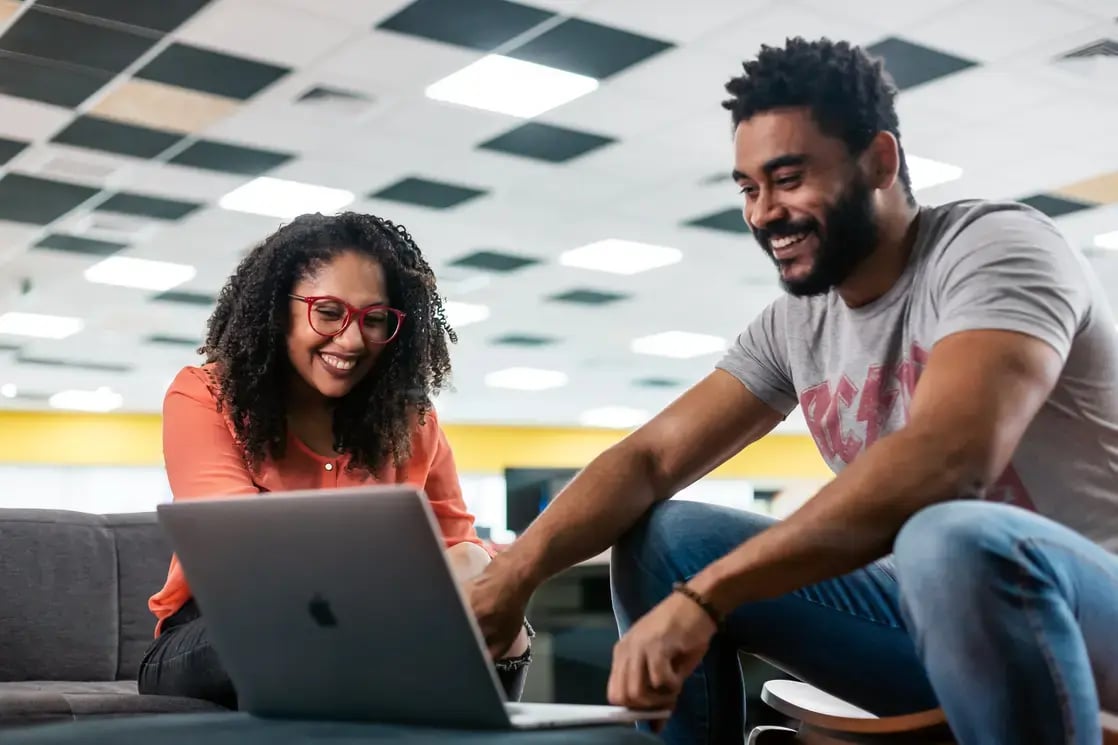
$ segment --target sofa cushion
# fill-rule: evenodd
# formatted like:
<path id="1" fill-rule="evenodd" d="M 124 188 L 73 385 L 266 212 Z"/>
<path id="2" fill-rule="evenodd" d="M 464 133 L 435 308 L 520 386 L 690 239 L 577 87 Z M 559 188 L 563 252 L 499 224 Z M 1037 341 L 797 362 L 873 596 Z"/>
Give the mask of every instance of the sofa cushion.
<path id="1" fill-rule="evenodd" d="M 115 537 L 118 580 L 119 630 L 119 646 L 118 665 L 115 678 L 136 680 L 142 657 L 154 639 L 155 618 L 148 607 L 148 600 L 165 582 L 172 552 L 154 512 L 107 515 L 104 521 Z"/>
<path id="2" fill-rule="evenodd" d="M 0 728 L 8 729 L 53 722 L 87 718 L 110 717 L 144 714 L 222 711 L 220 707 L 201 700 L 177 697 L 137 695 L 135 681 L 76 682 L 72 681 L 20 681 L 16 682 L 0 682 Z"/>
<path id="3" fill-rule="evenodd" d="M 101 516 L 58 510 L 3 510 L 0 514 L 0 636 L 0 680 L 115 680 L 118 667 L 118 623 L 115 549 L 112 536 Z"/>

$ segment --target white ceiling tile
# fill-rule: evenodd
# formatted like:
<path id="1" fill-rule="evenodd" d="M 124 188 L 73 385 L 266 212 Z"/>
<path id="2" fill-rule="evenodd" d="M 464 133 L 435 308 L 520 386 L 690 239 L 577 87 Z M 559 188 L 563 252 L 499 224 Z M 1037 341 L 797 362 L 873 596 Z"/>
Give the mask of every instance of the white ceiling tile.
<path id="1" fill-rule="evenodd" d="M 995 61 L 1027 49 L 1047 39 L 1073 33 L 1095 24 L 1098 20 L 1082 12 L 1038 0 L 969 0 L 946 13 L 911 25 L 904 29 L 903 35 L 910 40 L 967 58 L 982 61 Z"/>
<path id="2" fill-rule="evenodd" d="M 1008 128 L 1013 125 L 1016 114 L 1025 110 L 1041 108 L 1067 95 L 1060 87 L 1019 72 L 1011 65 L 991 65 L 971 68 L 901 93 L 898 99 L 898 108 L 909 107 L 913 109 L 928 108 L 927 114 L 933 114 L 934 107 L 950 108 L 949 126 L 953 127 L 999 120 Z M 913 116 L 919 127 L 922 116 Z M 991 91 L 997 91 L 997 95 L 991 95 Z"/>
<path id="3" fill-rule="evenodd" d="M 552 4 L 551 9 L 561 13 L 569 7 L 579 17 L 671 42 L 691 42 L 714 30 L 719 29 L 729 22 L 754 16 L 775 3 L 775 0 L 705 0 L 701 3 L 690 4 L 676 0 L 594 0 L 584 3 L 560 2 Z"/>
<path id="4" fill-rule="evenodd" d="M 413 0 L 268 0 L 272 4 L 295 8 L 327 18 L 346 22 L 362 27 L 369 28 L 389 17 L 413 2 Z"/>
<path id="5" fill-rule="evenodd" d="M 24 253 L 29 245 L 41 235 L 42 229 L 38 226 L 0 220 L 0 277 L 4 278 L 0 283 L 0 303 L 9 296 L 7 286 L 11 278 L 4 268 L 7 262 Z"/>
<path id="6" fill-rule="evenodd" d="M 350 191 L 355 194 L 355 201 L 378 185 L 381 179 L 374 169 L 362 164 L 348 163 L 339 160 L 313 157 L 305 157 L 291 162 L 269 172 L 269 177 L 294 181 Z"/>
<path id="7" fill-rule="evenodd" d="M 735 54 L 739 62 L 754 57 L 760 50 L 762 45 L 783 46 L 787 38 L 800 36 L 810 41 L 824 37 L 834 40 L 843 40 L 858 44 L 868 44 L 878 40 L 884 35 L 882 29 L 871 24 L 843 17 L 837 3 L 830 12 L 814 9 L 809 9 L 791 2 L 775 3 L 751 16 L 725 26 L 701 39 L 703 48 L 721 50 Z"/>
<path id="8" fill-rule="evenodd" d="M 1099 20 L 1113 22 L 1118 15 L 1114 0 L 1046 0 L 1049 4 L 1090 14 Z"/>
<path id="9" fill-rule="evenodd" d="M 346 41 L 364 30 L 342 21 L 266 0 L 215 0 L 176 31 L 176 36 L 183 42 L 289 67 L 302 66 L 309 64 L 337 48 Z"/>
<path id="10" fill-rule="evenodd" d="M 523 119 L 493 112 L 437 101 L 418 95 L 402 99 L 388 111 L 363 125 L 358 137 L 366 133 L 374 134 L 381 139 L 398 141 L 403 139 L 416 143 L 422 143 L 425 148 L 435 147 L 448 151 L 458 151 L 471 148 L 478 144 L 524 123 Z"/>
<path id="11" fill-rule="evenodd" d="M 116 183 L 120 189 L 187 201 L 211 203 L 247 182 L 251 177 L 154 162 L 133 164 Z"/>
<path id="12" fill-rule="evenodd" d="M 896 2 L 892 0 L 846 0 L 841 3 L 836 3 L 832 0 L 797 0 L 799 4 L 811 10 L 832 15 L 839 14 L 860 24 L 888 31 L 898 29 L 928 19 L 952 14 L 954 7 L 970 0 L 922 0 L 918 2 Z M 843 38 L 836 34 L 831 38 Z"/>
<path id="13" fill-rule="evenodd" d="M 73 118 L 73 111 L 39 102 L 0 94 L 0 136 L 25 141 L 44 141 L 58 132 Z"/>
<path id="14" fill-rule="evenodd" d="M 745 53 L 739 50 L 714 49 L 704 44 L 669 50 L 612 77 L 605 85 L 623 92 L 630 92 L 670 104 L 686 115 L 696 114 L 710 107 L 716 107 L 727 97 L 725 83 L 741 72 L 741 64 Z"/>
<path id="15" fill-rule="evenodd" d="M 361 81 L 383 92 L 400 91 L 415 95 L 421 94 L 425 87 L 479 59 L 483 53 L 405 35 L 375 30 L 356 37 L 309 68 L 316 74 L 323 76 L 335 75 Z"/>
<path id="16" fill-rule="evenodd" d="M 609 134 L 616 137 L 634 137 L 661 129 L 687 117 L 687 112 L 665 103 L 662 98 L 656 98 L 646 94 L 627 92 L 624 88 L 612 86 L 608 82 L 596 91 L 541 115 L 538 119 L 551 124 Z"/>

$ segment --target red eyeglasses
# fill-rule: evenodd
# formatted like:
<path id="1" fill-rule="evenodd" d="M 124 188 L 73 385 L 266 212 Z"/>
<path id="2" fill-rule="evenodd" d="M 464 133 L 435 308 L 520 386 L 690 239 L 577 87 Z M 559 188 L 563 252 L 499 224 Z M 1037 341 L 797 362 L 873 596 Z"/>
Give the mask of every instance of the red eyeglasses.
<path id="1" fill-rule="evenodd" d="M 362 308 L 357 308 L 338 298 L 331 296 L 320 296 L 308 297 L 291 294 L 292 299 L 306 303 L 308 310 L 308 322 L 312 329 L 321 336 L 334 337 L 344 332 L 353 318 L 357 316 L 363 338 L 368 342 L 374 344 L 387 344 L 396 338 L 406 317 L 405 312 L 383 305 L 375 305 Z"/>

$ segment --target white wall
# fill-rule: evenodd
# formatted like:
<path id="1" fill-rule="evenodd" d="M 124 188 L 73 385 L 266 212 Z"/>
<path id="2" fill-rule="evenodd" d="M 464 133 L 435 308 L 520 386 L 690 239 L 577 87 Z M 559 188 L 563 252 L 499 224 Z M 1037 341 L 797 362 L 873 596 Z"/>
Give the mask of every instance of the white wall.
<path id="1" fill-rule="evenodd" d="M 0 508 L 18 508 L 63 509 L 101 514 L 148 511 L 171 497 L 164 470 L 160 467 L 103 467 L 12 465 L 0 465 Z M 505 479 L 499 475 L 462 474 L 460 478 L 465 502 L 480 526 L 490 527 L 494 541 L 505 542 L 514 538 L 506 529 Z M 751 510 L 754 490 L 749 481 L 707 479 L 682 491 L 678 498 Z"/>
<path id="2" fill-rule="evenodd" d="M 115 513 L 149 511 L 162 501 L 171 499 L 164 468 L 160 467 L 80 467 L 17 465 L 0 465 L 0 508 L 17 508 L 61 509 L 97 513 Z"/>

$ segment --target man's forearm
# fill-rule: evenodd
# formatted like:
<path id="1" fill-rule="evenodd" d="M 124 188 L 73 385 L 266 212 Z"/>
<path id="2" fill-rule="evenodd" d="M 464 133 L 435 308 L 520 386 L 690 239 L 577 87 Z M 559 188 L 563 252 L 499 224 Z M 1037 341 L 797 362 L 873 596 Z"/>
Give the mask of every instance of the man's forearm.
<path id="1" fill-rule="evenodd" d="M 775 597 L 859 568 L 889 553 L 897 533 L 910 516 L 925 506 L 962 495 L 961 484 L 978 482 L 977 470 L 966 460 L 947 450 L 940 451 L 919 440 L 919 436 L 903 430 L 877 442 L 794 514 L 739 547 L 695 577 L 690 584 L 724 611 L 742 604 Z"/>
<path id="2" fill-rule="evenodd" d="M 494 562 L 515 573 L 521 583 L 533 588 L 561 570 L 604 552 L 653 505 L 658 497 L 650 463 L 637 449 L 622 443 L 604 452 L 579 473 L 514 544 Z"/>

